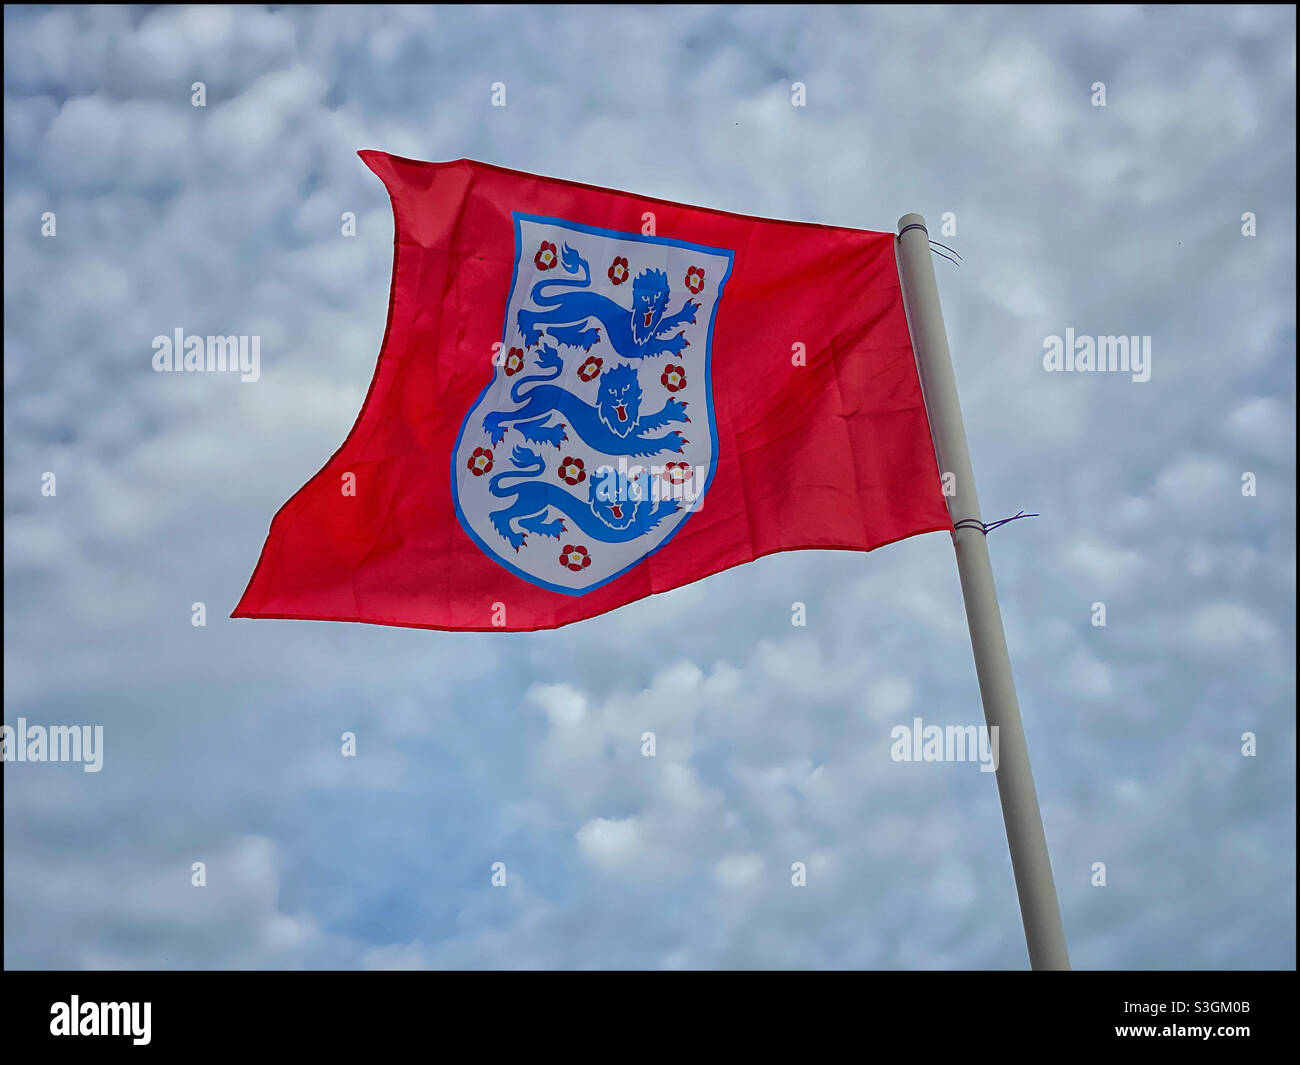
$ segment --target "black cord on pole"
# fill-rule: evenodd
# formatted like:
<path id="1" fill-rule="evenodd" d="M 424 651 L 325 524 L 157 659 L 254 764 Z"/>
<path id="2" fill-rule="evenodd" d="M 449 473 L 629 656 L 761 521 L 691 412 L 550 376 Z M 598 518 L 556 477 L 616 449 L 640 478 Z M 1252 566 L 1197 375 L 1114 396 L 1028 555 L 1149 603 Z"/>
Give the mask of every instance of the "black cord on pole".
<path id="1" fill-rule="evenodd" d="M 911 223 L 899 230 L 896 238 L 900 241 L 904 233 L 912 229 L 918 229 L 925 233 L 933 254 L 950 262 L 954 265 L 960 267 L 962 258 L 955 250 L 940 242 L 934 241 L 928 237 L 928 231 L 924 225 L 917 223 Z M 935 245 L 952 253 L 956 258 L 951 257 L 934 250 Z"/>
<path id="2" fill-rule="evenodd" d="M 954 255 L 958 261 L 962 260 L 962 256 L 954 249 L 940 242 L 930 239 L 929 243 L 950 252 Z"/>
<path id="3" fill-rule="evenodd" d="M 986 535 L 991 531 L 1013 521 L 1023 518 L 1041 516 L 1037 514 L 1026 514 L 1023 510 L 1013 516 L 988 523 L 972 518 L 962 519 L 954 523 L 954 529 L 973 528 Z"/>

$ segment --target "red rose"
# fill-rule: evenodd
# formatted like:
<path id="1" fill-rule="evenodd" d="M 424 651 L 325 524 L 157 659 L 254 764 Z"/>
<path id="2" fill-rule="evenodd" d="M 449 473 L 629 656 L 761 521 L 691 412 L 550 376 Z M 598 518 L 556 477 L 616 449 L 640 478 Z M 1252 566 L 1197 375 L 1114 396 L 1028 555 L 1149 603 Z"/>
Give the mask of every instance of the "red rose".
<path id="1" fill-rule="evenodd" d="M 535 256 L 534 262 L 539 270 L 549 270 L 559 263 L 555 244 L 550 242 L 541 242 L 539 249 Z"/>
<path id="2" fill-rule="evenodd" d="M 565 545 L 559 557 L 560 564 L 572 571 L 578 572 L 590 565 L 591 559 L 585 546 Z"/>
<path id="3" fill-rule="evenodd" d="M 570 485 L 575 485 L 586 479 L 586 475 L 583 460 L 579 458 L 565 457 L 563 461 L 557 470 L 558 476 Z"/>
<path id="4" fill-rule="evenodd" d="M 676 364 L 668 364 L 661 375 L 661 382 L 668 391 L 676 393 L 686 387 L 687 382 L 684 367 Z"/>
<path id="5" fill-rule="evenodd" d="M 672 485 L 681 485 L 692 476 L 691 464 L 684 462 L 667 462 L 661 474 L 661 479 Z"/>

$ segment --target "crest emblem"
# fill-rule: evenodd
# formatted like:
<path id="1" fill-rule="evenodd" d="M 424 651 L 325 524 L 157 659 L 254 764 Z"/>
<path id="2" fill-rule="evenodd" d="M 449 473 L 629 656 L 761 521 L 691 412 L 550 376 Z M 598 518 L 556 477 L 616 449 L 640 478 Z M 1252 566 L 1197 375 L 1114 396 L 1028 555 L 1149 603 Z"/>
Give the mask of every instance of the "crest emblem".
<path id="1" fill-rule="evenodd" d="M 580 595 L 618 577 L 663 546 L 702 504 L 718 461 L 710 372 L 713 328 L 734 252 L 665 238 L 593 228 L 563 220 L 515 213 L 514 271 L 493 378 L 464 417 L 452 457 L 451 482 L 456 512 L 463 529 L 482 550 L 516 575 L 553 591 Z"/>

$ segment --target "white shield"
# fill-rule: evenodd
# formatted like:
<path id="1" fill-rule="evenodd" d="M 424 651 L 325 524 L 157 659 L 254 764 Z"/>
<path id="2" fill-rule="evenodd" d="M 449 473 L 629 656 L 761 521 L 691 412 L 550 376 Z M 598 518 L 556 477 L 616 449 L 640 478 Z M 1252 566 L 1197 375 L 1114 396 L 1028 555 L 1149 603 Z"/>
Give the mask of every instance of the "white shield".
<path id="1" fill-rule="evenodd" d="M 623 574 L 666 543 L 703 502 L 718 460 L 710 374 L 713 325 L 734 253 L 667 238 L 593 228 L 562 220 L 515 213 L 515 266 L 493 378 L 465 416 L 452 457 L 452 486 L 458 520 L 478 546 L 504 567 L 534 584 L 567 594 L 583 594 Z"/>

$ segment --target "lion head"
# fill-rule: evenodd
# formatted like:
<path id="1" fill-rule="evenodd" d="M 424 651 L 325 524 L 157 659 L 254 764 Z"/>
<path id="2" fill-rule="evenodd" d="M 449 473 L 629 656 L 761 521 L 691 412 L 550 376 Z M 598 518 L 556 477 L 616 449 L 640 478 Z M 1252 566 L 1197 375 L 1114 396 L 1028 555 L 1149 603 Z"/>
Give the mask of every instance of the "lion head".
<path id="1" fill-rule="evenodd" d="M 649 471 L 640 466 L 630 471 L 622 470 L 607 465 L 598 468 L 590 479 L 589 504 L 596 517 L 612 529 L 625 530 L 633 524 L 642 505 L 651 501 L 652 486 Z"/>
<path id="2" fill-rule="evenodd" d="M 602 376 L 597 398 L 597 412 L 600 419 L 612 432 L 621 437 L 626 437 L 635 430 L 639 421 L 642 393 L 636 371 L 631 365 L 621 364 L 610 369 Z"/>
<path id="3" fill-rule="evenodd" d="M 646 269 L 634 279 L 631 318 L 633 338 L 639 346 L 654 336 L 668 307 L 670 294 L 667 277 L 662 270 Z"/>

